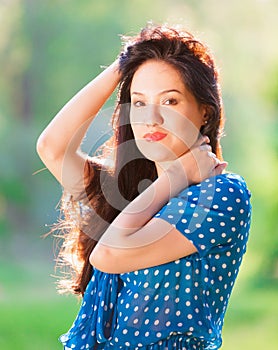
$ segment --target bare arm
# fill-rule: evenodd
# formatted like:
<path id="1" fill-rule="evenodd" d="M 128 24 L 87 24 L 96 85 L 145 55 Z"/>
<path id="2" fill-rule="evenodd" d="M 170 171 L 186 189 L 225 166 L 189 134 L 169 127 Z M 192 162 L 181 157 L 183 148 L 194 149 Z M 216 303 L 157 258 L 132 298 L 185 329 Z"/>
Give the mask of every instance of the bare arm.
<path id="1" fill-rule="evenodd" d="M 65 188 L 71 192 L 76 190 L 75 186 L 83 182 L 83 177 L 85 158 L 78 150 L 89 124 L 112 93 L 118 84 L 120 79 L 120 74 L 118 70 L 118 62 L 116 61 L 107 68 L 73 97 L 58 113 L 42 133 L 38 139 L 37 144 L 37 151 L 42 160 L 50 171 Z"/>
<path id="2" fill-rule="evenodd" d="M 200 182 L 211 174 L 211 170 L 216 174 L 221 173 L 226 165 L 226 163 L 219 164 L 217 159 L 209 157 L 210 148 L 200 150 L 201 140 L 194 151 L 185 155 L 170 168 L 166 171 L 149 187 L 127 206 L 108 228 L 91 254 L 90 261 L 96 268 L 103 271 L 113 273 L 119 273 L 162 264 L 193 253 L 197 250 L 192 243 L 171 225 L 165 221 L 153 217 L 162 207 L 168 200 L 193 183 Z"/>

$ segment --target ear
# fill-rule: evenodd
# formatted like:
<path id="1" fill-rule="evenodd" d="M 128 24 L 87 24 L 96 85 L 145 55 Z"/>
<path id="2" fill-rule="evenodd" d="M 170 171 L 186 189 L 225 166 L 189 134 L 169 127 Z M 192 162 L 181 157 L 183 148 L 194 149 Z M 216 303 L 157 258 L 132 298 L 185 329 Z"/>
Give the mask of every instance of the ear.
<path id="1" fill-rule="evenodd" d="M 208 118 L 206 114 L 203 118 L 203 125 L 202 123 L 203 126 L 207 124 L 208 122 Z"/>
<path id="2" fill-rule="evenodd" d="M 207 106 L 202 106 L 202 126 L 206 125 L 208 123 L 209 117 L 208 110 Z"/>

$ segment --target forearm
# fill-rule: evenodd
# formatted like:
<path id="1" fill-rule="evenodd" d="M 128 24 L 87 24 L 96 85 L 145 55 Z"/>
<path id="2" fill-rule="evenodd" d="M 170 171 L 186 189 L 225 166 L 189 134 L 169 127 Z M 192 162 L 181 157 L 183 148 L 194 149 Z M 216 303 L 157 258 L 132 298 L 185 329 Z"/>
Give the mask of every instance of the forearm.
<path id="1" fill-rule="evenodd" d="M 76 151 L 82 140 L 91 120 L 97 113 L 115 89 L 119 82 L 120 76 L 118 69 L 117 61 L 116 61 L 82 89 L 63 107 L 46 128 L 41 135 L 38 141 L 38 148 L 46 148 L 47 153 L 50 157 L 57 158 L 62 157 L 68 148 L 73 151 Z"/>
<path id="2" fill-rule="evenodd" d="M 167 203 L 169 199 L 177 194 L 183 189 L 189 186 L 189 183 L 184 173 L 179 175 L 170 170 L 165 172 L 151 185 L 142 193 L 131 202 L 116 218 L 111 224 L 101 238 L 100 242 L 107 245 L 121 246 L 124 247 L 133 246 L 134 242 L 137 246 L 137 242 L 140 241 L 140 235 L 144 235 L 144 244 L 147 244 L 147 240 L 149 236 L 150 241 L 153 241 L 152 226 L 147 224 L 161 208 Z M 144 232 L 142 232 L 142 228 L 144 228 Z"/>

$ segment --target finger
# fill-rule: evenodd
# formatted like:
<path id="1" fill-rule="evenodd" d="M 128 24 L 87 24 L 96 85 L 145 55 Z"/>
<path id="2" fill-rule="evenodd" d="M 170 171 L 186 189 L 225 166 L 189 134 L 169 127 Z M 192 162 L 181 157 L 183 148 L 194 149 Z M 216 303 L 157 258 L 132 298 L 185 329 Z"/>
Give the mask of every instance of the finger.
<path id="1" fill-rule="evenodd" d="M 197 147 L 204 144 L 205 146 L 205 144 L 209 144 L 210 142 L 210 140 L 208 136 L 206 135 L 201 135 L 198 139 L 195 144 L 196 147 L 197 145 Z"/>
<path id="2" fill-rule="evenodd" d="M 211 146 L 206 144 L 206 145 L 203 144 L 199 146 L 199 148 L 201 151 L 205 151 L 210 152 L 212 151 Z"/>
<path id="3" fill-rule="evenodd" d="M 227 162 L 221 161 L 223 162 L 219 162 L 219 163 L 214 169 L 214 171 L 215 175 L 219 175 L 222 174 L 222 173 L 226 168 L 228 164 Z"/>

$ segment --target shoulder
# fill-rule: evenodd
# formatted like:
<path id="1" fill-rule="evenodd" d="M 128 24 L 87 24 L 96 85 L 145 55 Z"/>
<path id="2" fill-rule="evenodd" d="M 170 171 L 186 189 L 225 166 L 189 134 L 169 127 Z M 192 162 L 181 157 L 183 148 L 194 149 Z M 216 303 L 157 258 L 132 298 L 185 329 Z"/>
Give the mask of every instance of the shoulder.
<path id="1" fill-rule="evenodd" d="M 198 217 L 202 214 L 202 217 L 207 216 L 214 217 L 214 220 L 218 220 L 222 219 L 240 221 L 244 220 L 244 222 L 249 220 L 251 213 L 251 204 L 250 200 L 251 194 L 243 177 L 233 173 L 227 173 L 209 178 L 198 184 L 191 186 L 179 193 L 175 201 L 179 204 L 183 203 L 187 214 Z"/>
<path id="2" fill-rule="evenodd" d="M 224 202 L 235 199 L 239 204 L 242 199 L 249 200 L 251 194 L 243 177 L 237 174 L 231 173 L 226 173 L 224 174 L 218 175 L 207 179 L 200 183 L 189 187 L 179 193 L 178 197 L 182 199 L 195 200 L 200 200 L 214 202 L 220 200 Z"/>

